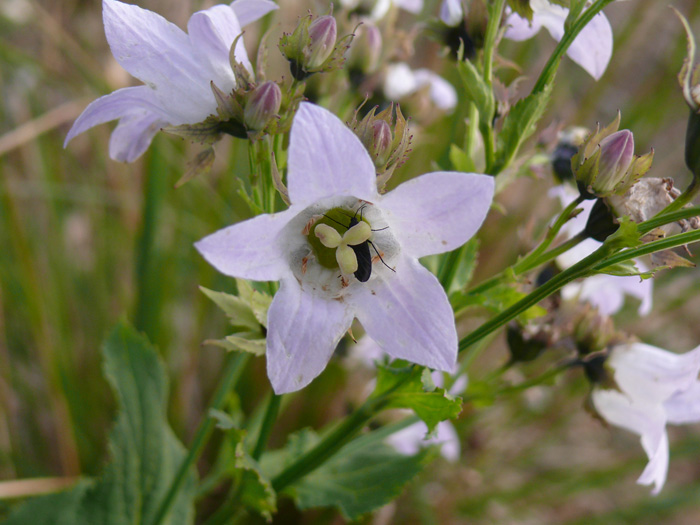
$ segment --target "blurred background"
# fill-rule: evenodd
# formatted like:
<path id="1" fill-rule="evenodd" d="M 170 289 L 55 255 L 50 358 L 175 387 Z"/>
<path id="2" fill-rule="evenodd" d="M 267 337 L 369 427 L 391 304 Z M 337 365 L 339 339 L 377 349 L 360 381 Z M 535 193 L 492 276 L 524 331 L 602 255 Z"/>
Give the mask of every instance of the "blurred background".
<path id="1" fill-rule="evenodd" d="M 137 83 L 114 61 L 105 39 L 99 0 L 1 0 L 0 5 L 0 480 L 51 478 L 28 488 L 26 495 L 70 482 L 75 475 L 98 475 L 107 458 L 106 439 L 115 415 L 115 402 L 101 371 L 99 348 L 111 326 L 126 317 L 159 347 L 171 380 L 169 414 L 172 427 L 186 446 L 203 414 L 221 368 L 224 350 L 201 342 L 226 336 L 227 319 L 198 289 L 199 284 L 222 292 L 236 290 L 233 281 L 216 273 L 194 250 L 193 241 L 251 214 L 237 193 L 249 171 L 246 141 L 228 137 L 217 146 L 217 160 L 212 172 L 177 189 L 173 187 L 198 149 L 176 137 L 159 134 L 146 154 L 132 165 L 108 159 L 108 140 L 113 124 L 102 125 L 78 137 L 64 151 L 63 142 L 70 125 L 90 101 L 117 88 Z M 467 404 L 457 423 L 462 449 L 459 463 L 437 459 L 410 485 L 400 499 L 363 520 L 367 523 L 452 524 L 633 523 L 697 524 L 700 520 L 700 426 L 671 427 L 672 451 L 668 485 L 657 498 L 634 482 L 647 461 L 636 436 L 606 427 L 583 409 L 589 386 L 579 370 L 560 375 L 555 383 L 497 399 L 494 404 Z M 605 9 L 615 32 L 615 50 L 608 70 L 598 83 L 565 57 L 558 74 L 552 106 L 541 124 L 594 126 L 597 121 L 607 123 L 621 110 L 623 127 L 634 131 L 637 153 L 656 150 L 651 176 L 673 178 L 681 189 L 689 181 L 683 159 L 687 109 L 676 80 L 686 49 L 682 27 L 665 0 L 616 2 Z M 511 184 L 497 199 L 499 204 L 480 233 L 481 249 L 474 283 L 495 274 L 533 246 L 559 205 L 545 195 L 554 180 L 545 166 Z M 653 314 L 640 320 L 633 299 L 616 318 L 616 325 L 651 344 L 681 352 L 700 344 L 700 272 L 695 269 L 676 269 L 656 277 Z M 374 373 L 352 365 L 352 345 L 347 343 L 325 372 L 307 388 L 291 397 L 273 432 L 271 446 L 280 446 L 289 432 L 307 426 L 318 427 L 348 412 L 365 394 L 364 386 Z M 402 108 L 416 130 L 410 160 L 397 171 L 392 184 L 430 170 L 448 154 L 452 121 L 449 115 L 424 117 L 425 109 L 409 102 Z M 329 2 L 279 1 L 281 10 L 246 31 L 246 42 L 253 51 L 263 30 L 270 29 L 270 80 L 289 74 L 275 46 L 282 30 L 290 31 L 307 9 L 325 14 Z M 499 53 L 522 67 L 521 95 L 527 93 L 556 43 L 544 32 L 524 43 L 502 42 Z M 424 35 L 413 14 L 401 13 L 398 23 L 414 48 L 411 65 L 433 68 L 460 89 L 455 67 L 446 59 L 435 60 L 441 46 Z M 237 390 L 243 410 L 250 414 L 269 391 L 263 358 L 250 361 Z M 191 13 L 213 2 L 141 0 L 138 5 L 159 13 L 184 28 Z M 508 359 L 501 335 L 469 367 L 470 381 L 482 379 Z M 300 513 L 284 502 L 275 523 L 343 523 L 334 510 Z M 552 360 L 511 368 L 505 378 L 514 382 L 540 374 Z M 700 1 L 680 0 L 671 3 L 689 19 L 700 38 Z M 0 518 L 19 500 L 0 492 Z M 202 474 L 209 470 L 217 440 L 198 464 Z M 427 1 L 421 19 L 437 16 L 439 1 Z M 503 68 L 502 78 L 511 81 L 518 73 Z M 205 498 L 200 504 L 205 515 L 213 503 Z M 486 314 L 475 310 L 470 326 Z"/>

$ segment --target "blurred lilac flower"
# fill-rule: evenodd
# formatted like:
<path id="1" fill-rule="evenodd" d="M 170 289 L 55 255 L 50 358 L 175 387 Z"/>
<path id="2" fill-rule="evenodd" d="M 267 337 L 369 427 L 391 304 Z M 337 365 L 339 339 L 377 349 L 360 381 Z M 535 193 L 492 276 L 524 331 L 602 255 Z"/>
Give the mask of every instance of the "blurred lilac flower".
<path id="1" fill-rule="evenodd" d="M 700 382 L 697 377 L 700 370 L 700 346 L 684 354 L 677 354 L 645 344 L 635 343 L 613 347 L 605 367 L 612 372 L 615 388 L 607 389 L 597 385 L 592 392 L 592 400 L 597 412 L 610 423 L 640 435 L 643 448 L 650 460 L 638 481 L 639 485 L 655 485 L 651 493 L 656 494 L 662 489 L 666 479 L 669 461 L 669 447 L 666 424 L 683 424 L 700 422 Z"/>
<path id="2" fill-rule="evenodd" d="M 440 7 L 440 18 L 443 23 L 450 27 L 455 27 L 464 20 L 464 13 L 462 4 L 462 0 L 443 0 Z"/>
<path id="3" fill-rule="evenodd" d="M 229 58 L 230 49 L 236 37 L 241 34 L 241 27 L 258 19 L 278 6 L 270 0 L 238 0 L 229 5 L 219 5 L 194 13 L 188 21 L 188 34 L 158 14 L 117 0 L 103 0 L 103 20 L 107 39 L 114 56 L 121 66 L 146 85 L 122 88 L 91 103 L 74 123 L 65 140 L 64 147 L 76 136 L 99 124 L 118 119 L 119 123 L 112 133 L 109 148 L 112 159 L 131 163 L 144 153 L 156 133 L 164 126 L 199 123 L 216 112 L 217 104 L 211 88 L 212 82 L 226 94 L 235 88 L 235 79 Z M 242 39 L 236 45 L 235 58 L 247 68 L 252 70 Z"/>
<path id="4" fill-rule="evenodd" d="M 376 21 L 384 17 L 389 10 L 392 4 L 398 7 L 415 14 L 419 13 L 423 7 L 423 0 L 340 0 L 341 5 L 346 9 L 350 10 L 359 8 L 363 8 L 368 13 L 369 18 Z"/>
<path id="5" fill-rule="evenodd" d="M 201 254 L 223 274 L 253 280 L 279 280 L 281 285 L 268 311 L 267 371 L 275 392 L 283 393 L 301 389 L 323 371 L 339 341 L 356 317 L 370 337 L 389 355 L 440 370 L 452 370 L 456 362 L 457 338 L 453 312 L 444 291 L 435 277 L 418 262 L 419 257 L 452 250 L 466 242 L 478 230 L 490 207 L 494 189 L 493 178 L 484 175 L 449 172 L 430 173 L 409 181 L 383 196 L 378 194 L 374 165 L 365 148 L 348 127 L 326 110 L 309 103 L 301 103 L 291 129 L 288 165 L 288 191 L 291 207 L 283 212 L 259 216 L 216 232 L 195 244 Z M 312 229 L 338 210 L 349 219 L 362 206 L 362 216 L 373 229 L 371 240 L 390 269 L 379 261 L 373 261 L 370 279 L 362 283 L 352 275 L 342 275 L 338 267 L 331 268 L 312 244 Z"/>
<path id="6" fill-rule="evenodd" d="M 397 63 L 387 66 L 383 88 L 386 99 L 396 101 L 412 94 L 427 86 L 429 87 L 429 96 L 432 103 L 443 111 L 451 112 L 457 104 L 457 95 L 453 86 L 444 79 L 429 69 L 422 69 L 412 70 L 406 63 Z"/>
<path id="7" fill-rule="evenodd" d="M 575 299 L 591 303 L 602 315 L 611 315 L 619 311 L 624 303 L 625 295 L 629 295 L 640 300 L 638 314 L 643 316 L 650 314 L 652 307 L 653 279 L 645 279 L 635 276 L 617 276 L 605 274 L 597 274 L 578 282 L 570 283 L 563 287 L 561 292 L 564 299 Z M 601 243 L 593 239 L 588 238 L 555 259 L 560 267 L 566 269 L 584 258 L 600 247 Z M 583 230 L 596 200 L 585 200 L 578 207 L 584 209 L 581 213 L 566 223 L 560 232 L 569 239 Z M 549 196 L 559 198 L 563 206 L 567 205 L 580 195 L 577 190 L 567 184 L 563 184 L 550 189 Z M 635 264 L 642 273 L 650 269 L 640 260 L 636 259 Z"/>
<path id="8" fill-rule="evenodd" d="M 594 78 L 598 80 L 605 71 L 612 55 L 613 45 L 613 35 L 611 25 L 602 12 L 596 15 L 580 32 L 567 51 L 567 55 Z M 532 23 L 514 12 L 509 13 L 505 22 L 507 29 L 504 36 L 509 39 L 519 41 L 528 39 L 536 35 L 544 26 L 553 38 L 558 41 L 564 36 L 564 26 L 569 10 L 546 0 L 531 0 L 530 5 L 533 11 Z"/>

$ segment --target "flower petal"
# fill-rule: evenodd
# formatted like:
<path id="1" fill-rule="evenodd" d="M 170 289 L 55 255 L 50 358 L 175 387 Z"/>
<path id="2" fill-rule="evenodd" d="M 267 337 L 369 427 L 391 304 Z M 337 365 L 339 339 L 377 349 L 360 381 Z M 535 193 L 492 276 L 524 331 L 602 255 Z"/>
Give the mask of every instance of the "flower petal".
<path id="1" fill-rule="evenodd" d="M 235 80 L 229 57 L 231 47 L 235 39 L 242 31 L 241 26 L 233 10 L 227 5 L 217 5 L 208 9 L 194 13 L 188 21 L 188 31 L 192 47 L 203 64 L 208 66 L 210 80 L 223 92 L 228 93 L 236 87 Z M 235 51 L 235 59 L 241 62 L 249 71 L 253 71 L 244 45 L 243 39 L 239 39 Z"/>
<path id="2" fill-rule="evenodd" d="M 76 136 L 97 125 L 127 116 L 142 115 L 143 109 L 163 118 L 163 113 L 157 102 L 151 89 L 146 86 L 137 86 L 120 89 L 91 102 L 76 120 L 68 133 L 64 142 L 64 148 Z"/>
<path id="3" fill-rule="evenodd" d="M 441 445 L 441 455 L 450 462 L 455 462 L 459 460 L 460 454 L 460 446 L 459 437 L 452 423 L 448 421 L 442 421 L 436 426 L 435 435 L 426 439 L 428 432 L 427 426 L 424 422 L 420 421 L 401 430 L 392 434 L 386 438 L 386 442 L 392 446 L 398 452 L 405 455 L 414 455 L 419 452 L 421 448 L 433 445 Z"/>
<path id="4" fill-rule="evenodd" d="M 123 117 L 111 135 L 109 147 L 109 154 L 112 159 L 123 162 L 133 162 L 143 154 L 150 144 L 156 133 L 168 123 L 162 120 L 155 114 L 143 111 L 141 114 L 136 114 Z"/>
<path id="5" fill-rule="evenodd" d="M 439 108 L 444 111 L 449 111 L 453 110 L 457 103 L 457 94 L 455 88 L 446 80 L 429 69 L 419 69 L 414 71 L 414 75 L 418 89 L 429 85 L 429 95 L 432 102 Z"/>
<path id="6" fill-rule="evenodd" d="M 279 8 L 272 0 L 236 0 L 230 4 L 241 26 L 244 27 L 254 22 L 270 12 Z"/>
<path id="7" fill-rule="evenodd" d="M 457 353 L 457 335 L 454 320 L 454 314 L 444 291 L 436 277 L 411 257 L 403 257 L 396 262 L 396 273 L 386 272 L 385 277 L 376 277 L 355 291 L 350 299 L 355 307 L 355 314 L 369 336 L 389 355 L 435 369 L 450 372 L 455 368 Z"/>
<path id="8" fill-rule="evenodd" d="M 613 34 L 611 26 L 605 15 L 601 12 L 594 17 L 580 32 L 567 51 L 567 55 L 587 72 L 596 80 L 599 80 L 605 71 L 611 58 L 613 49 Z"/>
<path id="9" fill-rule="evenodd" d="M 414 73 L 407 64 L 402 62 L 388 65 L 386 69 L 384 84 L 383 89 L 385 96 L 388 100 L 395 101 L 400 99 L 414 92 L 419 88 Z"/>
<path id="10" fill-rule="evenodd" d="M 489 210 L 493 198 L 494 186 L 494 177 L 471 173 L 449 172 L 434 172 L 409 180 L 382 197 L 381 208 L 388 213 L 387 221 L 391 226 L 392 232 L 399 239 L 403 251 L 414 257 L 419 257 L 453 250 L 462 245 L 474 235 L 483 222 Z"/>
<path id="11" fill-rule="evenodd" d="M 455 27 L 463 22 L 464 14 L 461 0 L 442 0 L 440 8 L 440 18 L 443 23 L 451 27 Z"/>
<path id="12" fill-rule="evenodd" d="M 167 108 L 170 123 L 174 125 L 199 122 L 215 111 L 216 104 L 209 85 L 211 78 L 206 65 L 202 64 L 193 49 L 188 35 L 176 26 L 157 14 L 134 5 L 122 3 L 116 0 L 103 0 L 103 16 L 106 36 L 114 57 L 124 69 L 153 89 L 162 107 Z"/>
<path id="13" fill-rule="evenodd" d="M 653 494 L 660 491 L 666 479 L 668 467 L 668 441 L 665 428 L 666 420 L 663 408 L 658 402 L 653 404 L 634 401 L 628 396 L 618 391 L 612 390 L 595 389 L 592 394 L 593 403 L 599 414 L 612 424 L 619 426 L 640 435 L 642 445 L 650 461 L 637 482 L 644 485 L 654 484 Z"/>
<path id="14" fill-rule="evenodd" d="M 279 280 L 289 273 L 289 266 L 277 235 L 300 211 L 293 207 L 280 213 L 261 215 L 222 229 L 198 241 L 195 246 L 205 259 L 219 271 L 230 276 L 254 280 L 265 281 Z"/>
<path id="15" fill-rule="evenodd" d="M 539 32 L 542 26 L 536 17 L 533 16 L 532 22 L 512 11 L 507 17 L 504 25 L 507 27 L 504 37 L 514 41 L 523 41 L 531 38 Z"/>
<path id="16" fill-rule="evenodd" d="M 376 175 L 373 163 L 363 145 L 350 129 L 334 115 L 321 107 L 308 103 L 301 103 L 294 120 L 291 131 L 288 166 L 288 189 L 291 202 L 295 205 L 307 205 L 331 196 L 351 196 L 372 202 L 377 199 Z"/>
<path id="17" fill-rule="evenodd" d="M 419 13 L 423 7 L 423 0 L 394 0 L 394 3 L 399 7 L 405 10 L 415 14 Z"/>
<path id="18" fill-rule="evenodd" d="M 324 370 L 339 341 L 350 326 L 353 318 L 351 309 L 341 301 L 327 300 L 302 290 L 296 279 L 290 277 L 282 280 L 280 290 L 275 294 L 268 313 L 267 354 L 267 372 L 276 395 L 298 390 L 307 385 Z"/>
<path id="19" fill-rule="evenodd" d="M 695 380 L 688 388 L 676 393 L 663 404 L 666 411 L 668 422 L 674 424 L 696 423 L 700 421 L 700 381 Z"/>
<path id="20" fill-rule="evenodd" d="M 621 390 L 635 399 L 650 402 L 663 403 L 675 393 L 686 390 L 696 381 L 700 370 L 700 346 L 688 352 L 681 354 L 676 354 L 665 350 L 641 343 L 633 343 L 614 347 L 608 360 L 609 365 L 614 369 L 614 378 Z"/>

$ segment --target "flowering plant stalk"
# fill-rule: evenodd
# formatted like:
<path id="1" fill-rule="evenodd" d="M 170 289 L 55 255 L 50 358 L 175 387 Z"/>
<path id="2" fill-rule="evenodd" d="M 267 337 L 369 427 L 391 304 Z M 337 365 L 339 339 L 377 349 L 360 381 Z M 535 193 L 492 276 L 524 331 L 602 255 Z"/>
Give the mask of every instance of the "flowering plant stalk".
<path id="1" fill-rule="evenodd" d="M 402 521 L 399 496 L 416 506 L 406 488 L 422 470 L 436 487 L 445 482 L 435 468 L 460 469 L 464 495 L 447 494 L 449 513 L 481 490 L 480 459 L 499 439 L 480 445 L 479 430 L 503 409 L 510 425 L 526 412 L 533 417 L 559 393 L 575 400 L 564 411 L 579 412 L 596 435 L 610 432 L 600 421 L 636 434 L 649 461 L 637 481 L 658 494 L 675 471 L 668 458 L 675 438 L 666 426 L 700 422 L 699 347 L 681 354 L 684 340 L 659 333 L 659 321 L 674 278 L 693 291 L 691 244 L 700 241 L 700 207 L 691 205 L 698 188 L 696 156 L 700 80 L 691 25 L 679 14 L 688 44 L 678 90 L 690 110 L 683 160 L 647 147 L 637 156 L 634 147 L 649 141 L 632 128 L 645 118 L 639 110 L 620 131 L 627 106 L 603 129 L 596 121 L 589 102 L 578 111 L 560 111 L 565 85 L 584 92 L 622 67 L 612 50 L 619 20 L 602 12 L 613 0 L 572 0 L 564 6 L 544 0 L 444 0 L 437 5 L 415 1 L 344 1 L 321 12 L 299 10 L 267 0 L 236 0 L 191 14 L 184 30 L 156 12 L 117 0 L 102 0 L 103 30 L 114 61 L 142 85 L 121 86 L 89 103 L 66 131 L 64 157 L 76 156 L 101 124 L 117 120 L 107 145 L 95 143 L 127 171 L 144 170 L 144 197 L 140 227 L 132 320 L 117 324 L 102 347 L 103 372 L 115 396 L 118 416 L 109 437 L 107 465 L 54 494 L 32 498 L 8 511 L 8 523 L 121 523 L 170 524 L 292 521 L 289 499 L 306 522 L 317 519 L 308 509 L 329 508 L 351 522 L 378 511 Z M 86 457 L 64 431 L 57 447 L 76 475 Z M 81 419 L 75 393 L 52 400 L 57 413 Z M 690 182 L 677 184 L 654 165 L 660 162 L 690 170 Z M 81 229 L 66 226 L 66 244 L 79 255 Z M 174 304 L 167 297 L 200 284 L 202 294 Z M 182 250 L 177 260 L 163 258 L 163 246 L 173 244 Z M 534 38 L 543 26 L 557 42 Z M 182 347 L 194 341 L 198 349 L 184 357 Z M 60 376 L 71 360 L 55 366 Z M 648 327 L 632 321 L 645 315 Z M 24 267 L 34 268 L 25 250 Z"/>

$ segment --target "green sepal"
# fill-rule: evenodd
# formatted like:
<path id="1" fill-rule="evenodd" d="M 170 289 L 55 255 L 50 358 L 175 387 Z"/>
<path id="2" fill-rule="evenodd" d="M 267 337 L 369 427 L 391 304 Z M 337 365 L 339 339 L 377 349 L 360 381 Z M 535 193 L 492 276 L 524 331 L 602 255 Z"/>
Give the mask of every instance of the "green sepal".
<path id="1" fill-rule="evenodd" d="M 200 285 L 200 290 L 220 308 L 226 315 L 233 326 L 241 331 L 249 330 L 254 331 L 259 330 L 260 324 L 251 306 L 251 302 L 240 297 L 227 293 L 210 290 Z"/>
<path id="2" fill-rule="evenodd" d="M 471 156 L 465 151 L 460 148 L 455 144 L 450 144 L 449 159 L 453 169 L 457 171 L 468 173 L 472 173 L 476 172 L 476 166 Z"/>
<path id="3" fill-rule="evenodd" d="M 604 245 L 609 251 L 609 253 L 614 253 L 625 248 L 632 248 L 642 245 L 641 237 L 636 223 L 626 216 L 624 216 L 618 219 L 619 224 L 619 228 L 605 240 Z"/>
<path id="4" fill-rule="evenodd" d="M 424 368 L 416 366 L 398 368 L 390 366 L 378 365 L 377 372 L 377 383 L 372 397 L 384 396 L 383 408 L 406 408 L 411 409 L 426 423 L 429 433 L 433 432 L 437 424 L 442 421 L 456 418 L 462 411 L 462 398 L 454 397 L 441 388 L 436 388 L 432 381 L 424 382 Z"/>

